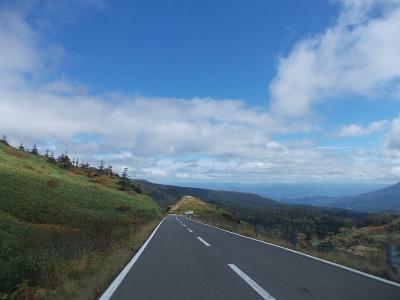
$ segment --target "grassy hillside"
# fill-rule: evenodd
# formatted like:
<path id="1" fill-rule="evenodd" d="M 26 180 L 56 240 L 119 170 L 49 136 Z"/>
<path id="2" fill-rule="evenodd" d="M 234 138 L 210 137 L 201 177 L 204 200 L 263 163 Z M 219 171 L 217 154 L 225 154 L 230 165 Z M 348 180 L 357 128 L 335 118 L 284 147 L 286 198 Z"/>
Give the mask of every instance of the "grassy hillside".
<path id="1" fill-rule="evenodd" d="M 131 251 L 122 252 L 122 249 L 140 244 L 140 239 L 144 240 L 143 228 L 151 231 L 151 224 L 157 222 L 161 216 L 161 211 L 157 203 L 148 196 L 132 192 L 128 193 L 118 190 L 115 178 L 106 176 L 89 176 L 78 169 L 66 170 L 48 162 L 44 157 L 18 150 L 0 143 L 0 294 L 7 298 L 19 298 L 21 293 L 30 295 L 34 298 L 45 298 L 50 295 L 54 298 L 77 298 L 72 294 L 68 297 L 68 293 L 78 289 L 73 283 L 93 277 L 85 283 L 94 285 L 85 287 L 82 299 L 94 298 L 118 269 L 118 259 L 116 267 L 104 266 L 109 272 L 96 275 L 94 268 L 104 262 L 117 251 L 121 252 L 122 260 L 128 260 Z M 88 289 L 92 294 L 87 294 Z"/>
<path id="2" fill-rule="evenodd" d="M 340 233 L 328 238 L 321 242 L 317 242 L 313 245 L 322 248 L 335 249 L 338 251 L 350 253 L 362 257 L 376 258 L 377 259 L 385 260 L 386 248 L 388 244 L 393 244 L 400 248 L 400 218 L 398 217 L 387 215 L 382 215 L 380 216 L 374 216 L 376 220 L 378 217 L 387 219 L 384 224 L 371 224 L 371 225 L 359 228 L 353 228 L 344 230 Z"/>
<path id="3" fill-rule="evenodd" d="M 183 214 L 187 211 L 194 211 L 194 217 L 205 221 L 209 221 L 213 223 L 233 223 L 238 221 L 235 219 L 224 210 L 212 204 L 204 202 L 197 198 L 190 196 L 184 196 L 168 210 L 169 213 L 178 214 Z"/>

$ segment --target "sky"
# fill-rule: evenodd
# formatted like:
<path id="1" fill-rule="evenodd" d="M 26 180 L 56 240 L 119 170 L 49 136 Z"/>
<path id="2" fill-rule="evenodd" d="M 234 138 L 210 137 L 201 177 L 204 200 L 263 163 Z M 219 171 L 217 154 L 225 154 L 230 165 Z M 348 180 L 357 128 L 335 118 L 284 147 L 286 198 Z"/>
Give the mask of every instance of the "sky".
<path id="1" fill-rule="evenodd" d="M 281 1 L 268 0 L 240 1 L 205 0 L 201 1 L 164 0 L 128 1 L 75 0 L 55 1 L 0 1 L 0 134 L 5 134 L 13 145 L 18 146 L 21 142 L 27 147 L 37 144 L 41 153 L 47 149 L 98 165 L 101 159 L 118 171 L 128 166 L 131 176 L 159 182 L 302 183 L 394 183 L 400 179 L 400 0 L 345 0 L 329 1 L 315 0 Z"/>

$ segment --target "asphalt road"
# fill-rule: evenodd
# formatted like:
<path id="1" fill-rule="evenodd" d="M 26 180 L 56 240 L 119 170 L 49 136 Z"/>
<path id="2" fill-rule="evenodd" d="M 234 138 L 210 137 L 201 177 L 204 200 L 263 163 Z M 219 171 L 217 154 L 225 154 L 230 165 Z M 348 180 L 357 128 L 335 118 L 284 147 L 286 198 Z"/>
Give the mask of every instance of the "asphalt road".
<path id="1" fill-rule="evenodd" d="M 236 235 L 181 217 L 169 216 L 163 221 L 142 253 L 111 296 L 111 300 L 146 299 L 274 299 L 280 300 L 289 299 L 390 299 L 400 299 L 400 287 L 393 285 L 312 259 L 295 253 Z"/>

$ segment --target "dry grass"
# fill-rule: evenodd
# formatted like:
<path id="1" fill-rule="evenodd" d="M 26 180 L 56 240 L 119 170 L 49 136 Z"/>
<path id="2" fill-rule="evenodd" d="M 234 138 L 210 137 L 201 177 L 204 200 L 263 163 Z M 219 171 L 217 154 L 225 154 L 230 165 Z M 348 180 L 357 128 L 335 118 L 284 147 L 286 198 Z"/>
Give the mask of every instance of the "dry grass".
<path id="1" fill-rule="evenodd" d="M 67 273 L 68 277 L 64 279 L 63 285 L 58 290 L 41 290 L 36 295 L 40 299 L 65 299 L 84 300 L 97 299 L 133 256 L 155 228 L 159 221 L 158 220 L 146 224 L 135 230 L 128 236 L 126 240 L 103 256 L 90 257 L 84 255 L 69 265 Z"/>
<path id="2" fill-rule="evenodd" d="M 218 207 L 213 204 L 207 203 L 197 198 L 190 196 L 183 196 L 177 203 L 170 208 L 169 213 L 182 214 L 187 211 L 194 211 L 194 217 L 204 220 L 210 223 L 217 224 L 220 226 L 234 226 L 237 221 L 228 213 L 224 210 Z"/>
<path id="3" fill-rule="evenodd" d="M 49 180 L 47 183 L 48 187 L 53 188 L 57 187 L 59 184 L 59 182 L 57 180 L 53 179 Z"/>
<path id="4" fill-rule="evenodd" d="M 28 153 L 24 151 L 18 150 L 14 148 L 10 147 L 4 147 L 4 151 L 8 154 L 19 158 L 25 158 L 29 156 L 29 153 Z"/>
<path id="5" fill-rule="evenodd" d="M 91 182 L 103 185 L 109 188 L 111 188 L 115 187 L 115 184 L 113 180 L 108 176 L 104 175 L 99 175 L 101 176 L 90 176 L 90 182 Z"/>
<path id="6" fill-rule="evenodd" d="M 87 173 L 84 169 L 80 168 L 78 168 L 74 167 L 70 169 L 70 173 L 68 175 L 72 176 L 75 175 L 81 175 L 83 176 L 87 174 Z"/>

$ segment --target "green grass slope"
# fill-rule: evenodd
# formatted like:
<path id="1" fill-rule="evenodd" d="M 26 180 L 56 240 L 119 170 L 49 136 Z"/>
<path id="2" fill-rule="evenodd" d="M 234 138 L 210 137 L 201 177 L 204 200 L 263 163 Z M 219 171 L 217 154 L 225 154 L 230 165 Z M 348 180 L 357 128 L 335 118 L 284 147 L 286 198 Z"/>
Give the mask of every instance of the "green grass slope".
<path id="1" fill-rule="evenodd" d="M 101 181 L 63 169 L 49 163 L 42 157 L 18 150 L 0 143 L 0 298 L 19 298 L 21 293 L 32 294 L 32 298 L 46 298 L 45 294 L 57 289 L 68 281 L 85 273 L 95 264 L 109 255 L 116 249 L 124 248 L 131 239 L 132 235 L 139 234 L 144 225 L 158 220 L 162 213 L 157 203 L 150 196 L 134 193 L 129 194 L 117 189 L 113 178 Z"/>

